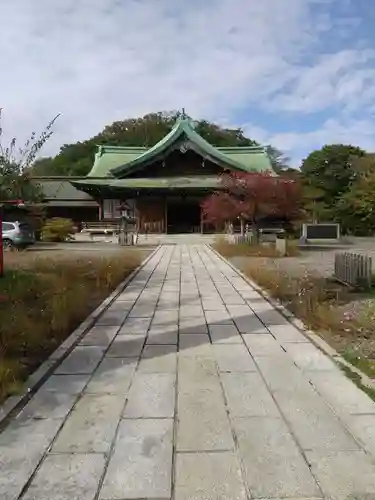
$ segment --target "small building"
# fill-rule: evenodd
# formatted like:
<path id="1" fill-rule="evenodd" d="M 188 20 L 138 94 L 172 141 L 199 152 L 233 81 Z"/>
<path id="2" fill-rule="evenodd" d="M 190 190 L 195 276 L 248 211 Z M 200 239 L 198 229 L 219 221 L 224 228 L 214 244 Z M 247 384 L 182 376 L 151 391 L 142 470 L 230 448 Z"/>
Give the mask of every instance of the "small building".
<path id="1" fill-rule="evenodd" d="M 243 147 L 214 147 L 195 131 L 194 124 L 190 119 L 181 116 L 177 121 L 171 132 L 151 148 L 113 146 L 105 145 L 99 146 L 92 169 L 85 178 L 60 178 L 61 187 L 55 189 L 59 180 L 52 178 L 38 178 L 48 201 L 48 210 L 56 216 L 68 216 L 74 220 L 85 221 L 94 216 L 99 220 L 109 221 L 120 217 L 120 201 L 126 201 L 133 211 L 138 221 L 138 228 L 141 233 L 173 233 L 204 232 L 212 229 L 204 225 L 200 206 L 203 199 L 219 186 L 219 177 L 224 171 L 253 172 L 263 172 L 272 171 L 271 161 L 265 149 L 259 146 Z M 53 191 L 55 198 L 50 198 Z"/>

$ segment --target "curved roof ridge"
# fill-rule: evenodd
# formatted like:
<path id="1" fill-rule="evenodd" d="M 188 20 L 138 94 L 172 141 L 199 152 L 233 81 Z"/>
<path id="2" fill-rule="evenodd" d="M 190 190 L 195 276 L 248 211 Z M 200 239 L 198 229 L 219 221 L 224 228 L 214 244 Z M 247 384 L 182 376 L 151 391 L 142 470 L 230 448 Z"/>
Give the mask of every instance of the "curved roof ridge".
<path id="1" fill-rule="evenodd" d="M 125 165 L 122 165 L 112 169 L 112 174 L 116 177 L 124 172 L 124 168 L 128 171 L 135 167 L 139 166 L 143 163 L 151 159 L 156 155 L 161 153 L 174 143 L 181 136 L 185 134 L 188 139 L 204 152 L 214 158 L 220 163 L 224 163 L 238 170 L 244 170 L 243 165 L 228 157 L 217 148 L 212 145 L 196 132 L 193 127 L 190 119 L 182 117 L 179 117 L 171 131 L 162 139 L 156 144 L 135 159 Z"/>

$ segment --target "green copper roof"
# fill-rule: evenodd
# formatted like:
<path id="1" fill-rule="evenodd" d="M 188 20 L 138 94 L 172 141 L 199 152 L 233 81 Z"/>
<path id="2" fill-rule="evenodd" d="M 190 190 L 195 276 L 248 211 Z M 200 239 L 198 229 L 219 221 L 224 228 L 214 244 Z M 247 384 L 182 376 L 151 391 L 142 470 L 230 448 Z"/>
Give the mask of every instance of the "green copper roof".
<path id="1" fill-rule="evenodd" d="M 225 168 L 242 171 L 265 171 L 272 170 L 271 162 L 264 148 L 259 146 L 245 147 L 230 147 L 222 148 L 213 146 L 209 143 L 195 131 L 190 120 L 181 117 L 168 135 L 151 148 L 105 146 L 99 146 L 93 167 L 87 177 L 122 177 L 127 175 L 132 171 L 139 169 L 160 157 L 172 146 L 178 141 L 188 141 L 189 146 L 195 149 L 198 153 Z"/>

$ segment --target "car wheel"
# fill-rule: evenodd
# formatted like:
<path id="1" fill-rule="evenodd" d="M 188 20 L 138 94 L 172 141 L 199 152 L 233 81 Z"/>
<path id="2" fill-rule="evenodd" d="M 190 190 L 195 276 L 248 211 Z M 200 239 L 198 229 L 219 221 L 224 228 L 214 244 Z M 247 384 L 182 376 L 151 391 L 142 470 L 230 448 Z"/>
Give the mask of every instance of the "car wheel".
<path id="1" fill-rule="evenodd" d="M 3 239 L 2 242 L 4 251 L 5 250 L 13 250 L 14 246 L 12 241 L 8 239 Z"/>

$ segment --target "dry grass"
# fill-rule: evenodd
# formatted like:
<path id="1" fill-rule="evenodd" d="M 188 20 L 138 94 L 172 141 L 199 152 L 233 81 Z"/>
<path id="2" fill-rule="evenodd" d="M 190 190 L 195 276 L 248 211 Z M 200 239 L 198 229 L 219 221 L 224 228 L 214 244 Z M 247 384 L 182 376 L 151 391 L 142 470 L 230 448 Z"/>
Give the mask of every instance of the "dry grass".
<path id="1" fill-rule="evenodd" d="M 310 328 L 320 330 L 328 333 L 333 343 L 337 343 L 343 337 L 357 336 L 359 326 L 355 318 L 347 317 L 337 308 L 351 300 L 349 291 L 346 287 L 339 285 L 333 281 L 319 276 L 315 276 L 307 273 L 303 276 L 293 277 L 274 268 L 267 268 L 251 263 L 246 270 L 246 274 L 271 294 L 274 298 L 278 299 Z"/>
<path id="2" fill-rule="evenodd" d="M 5 276 L 0 279 L 0 401 L 18 389 L 25 377 L 38 366 L 107 295 L 141 262 L 142 254 L 135 249 L 126 249 L 106 258 L 94 256 L 76 257 L 75 253 L 70 257 L 60 251 L 51 258 L 34 257 L 32 252 L 7 254 L 5 263 L 6 271 Z"/>
<path id="3" fill-rule="evenodd" d="M 244 243 L 240 244 L 231 244 L 223 238 L 216 241 L 213 247 L 216 251 L 226 258 L 239 257 L 239 256 L 244 257 L 248 256 L 251 257 L 258 257 L 279 258 L 292 257 L 300 255 L 300 252 L 297 245 L 293 242 L 287 241 L 287 249 L 286 256 L 279 253 L 276 249 L 274 244 L 264 244 L 252 245 Z"/>
<path id="4" fill-rule="evenodd" d="M 375 378 L 375 359 L 374 340 L 375 336 L 374 321 L 374 304 L 371 314 L 353 314 L 350 309 L 352 301 L 359 297 L 346 287 L 338 284 L 332 280 L 307 273 L 303 276 L 293 277 L 276 269 L 272 266 L 268 268 L 260 265 L 256 262 L 252 262 L 247 267 L 245 273 L 264 289 L 286 306 L 294 315 L 302 320 L 308 327 L 317 331 L 350 362 L 372 378 Z"/>

